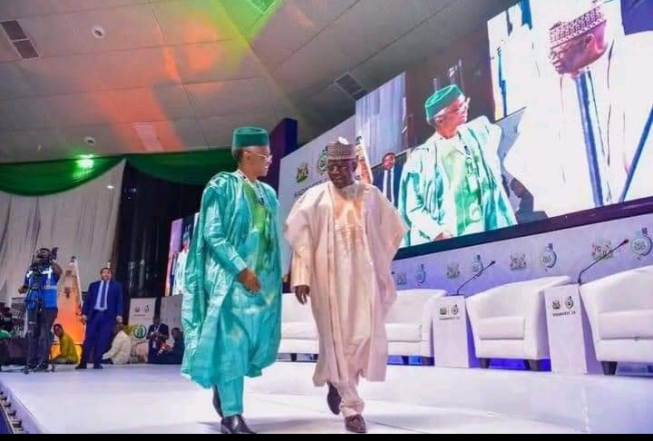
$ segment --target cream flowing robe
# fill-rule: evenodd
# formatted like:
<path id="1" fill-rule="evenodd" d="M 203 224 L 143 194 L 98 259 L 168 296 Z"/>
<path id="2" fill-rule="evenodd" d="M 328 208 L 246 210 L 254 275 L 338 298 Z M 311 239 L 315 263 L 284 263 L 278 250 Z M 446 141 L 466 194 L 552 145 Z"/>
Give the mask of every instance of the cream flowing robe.
<path id="1" fill-rule="evenodd" d="M 368 184 L 356 184 L 342 192 L 329 182 L 309 190 L 295 205 L 286 222 L 285 235 L 293 251 L 292 286 L 308 285 L 311 289 L 311 305 L 318 329 L 320 344 L 320 356 L 314 378 L 315 386 L 322 386 L 328 382 L 339 384 L 357 382 L 360 375 L 370 381 L 385 381 L 388 349 L 384 318 L 397 297 L 391 270 L 391 263 L 407 230 L 397 211 L 378 189 Z"/>

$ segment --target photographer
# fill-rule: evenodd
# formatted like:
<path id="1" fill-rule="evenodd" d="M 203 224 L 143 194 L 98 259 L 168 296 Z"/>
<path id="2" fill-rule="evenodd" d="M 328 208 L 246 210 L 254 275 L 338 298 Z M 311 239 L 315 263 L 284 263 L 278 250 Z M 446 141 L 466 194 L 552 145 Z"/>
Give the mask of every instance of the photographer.
<path id="1" fill-rule="evenodd" d="M 29 368 L 39 371 L 47 370 L 52 340 L 50 332 L 58 314 L 57 299 L 57 285 L 63 269 L 56 263 L 56 247 L 52 252 L 46 248 L 42 248 L 37 253 L 32 264 L 26 273 L 24 285 L 19 289 L 19 294 L 26 294 L 25 305 L 27 309 L 28 325 L 28 352 L 27 363 Z"/>

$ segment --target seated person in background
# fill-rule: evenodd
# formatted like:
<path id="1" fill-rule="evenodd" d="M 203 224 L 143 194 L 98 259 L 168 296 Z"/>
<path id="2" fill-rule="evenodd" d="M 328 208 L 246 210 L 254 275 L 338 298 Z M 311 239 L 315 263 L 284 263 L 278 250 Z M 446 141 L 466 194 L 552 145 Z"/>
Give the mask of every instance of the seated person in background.
<path id="1" fill-rule="evenodd" d="M 13 316 L 9 307 L 5 307 L 0 314 L 0 330 L 3 330 L 11 334 L 13 331 Z"/>
<path id="2" fill-rule="evenodd" d="M 172 336 L 174 343 L 172 347 L 166 344 L 162 346 L 155 358 L 150 360 L 151 365 L 152 364 L 180 365 L 183 359 L 185 348 L 183 334 L 179 328 L 174 328 L 172 331 Z"/>
<path id="3" fill-rule="evenodd" d="M 120 323 L 115 326 L 115 336 L 113 340 L 112 345 L 109 351 L 103 355 L 102 364 L 124 365 L 130 363 L 132 345 L 130 336 L 124 331 L 124 325 Z"/>
<path id="4" fill-rule="evenodd" d="M 74 365 L 78 364 L 79 360 L 77 349 L 73 340 L 68 334 L 66 334 L 61 324 L 56 324 L 53 328 L 54 335 L 58 338 L 60 347 L 60 353 L 53 361 L 54 364 Z"/>
<path id="5" fill-rule="evenodd" d="M 148 332 L 149 347 L 148 356 L 148 362 L 151 364 L 156 357 L 161 348 L 169 338 L 169 329 L 167 325 L 162 323 L 160 318 L 158 315 L 153 318 L 153 324 L 149 327 Z"/>

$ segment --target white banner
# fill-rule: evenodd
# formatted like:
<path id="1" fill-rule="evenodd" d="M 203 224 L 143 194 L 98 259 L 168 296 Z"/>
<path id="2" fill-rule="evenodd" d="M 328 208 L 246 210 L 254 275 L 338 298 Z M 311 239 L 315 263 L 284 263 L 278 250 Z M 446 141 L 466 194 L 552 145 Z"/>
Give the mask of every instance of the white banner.
<path id="1" fill-rule="evenodd" d="M 133 339 L 139 341 L 145 341 L 147 337 L 147 330 L 153 323 L 153 319 L 155 314 L 156 298 L 137 298 L 132 300 L 131 298 L 129 316 L 129 325 L 135 327 L 132 336 Z"/>
<path id="2" fill-rule="evenodd" d="M 171 332 L 174 328 L 178 328 L 183 331 L 181 320 L 181 312 L 183 297 L 183 295 L 179 295 L 175 296 L 162 298 L 161 303 L 161 321 L 168 326 Z"/>
<path id="3" fill-rule="evenodd" d="M 332 142 L 337 141 L 339 137 L 343 137 L 353 144 L 355 133 L 355 116 L 351 118 L 317 138 L 281 160 L 280 169 L 280 181 L 278 194 L 280 203 L 279 216 L 279 236 L 283 238 L 283 225 L 294 204 L 307 190 L 324 182 L 328 179 L 326 171 L 326 158 L 325 147 Z M 289 247 L 282 241 L 283 273 L 287 275 L 289 268 Z"/>

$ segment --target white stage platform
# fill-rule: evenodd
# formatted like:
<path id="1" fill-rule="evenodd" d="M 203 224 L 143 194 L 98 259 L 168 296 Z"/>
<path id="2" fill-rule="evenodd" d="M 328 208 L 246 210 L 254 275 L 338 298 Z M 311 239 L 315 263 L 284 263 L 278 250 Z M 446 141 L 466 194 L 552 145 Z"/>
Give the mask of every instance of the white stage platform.
<path id="1" fill-rule="evenodd" d="M 397 366 L 390 367 L 388 382 L 384 384 L 362 384 L 361 393 L 368 403 L 365 414 L 371 433 L 653 433 L 653 378 L 608 378 L 597 376 L 565 376 L 556 374 L 503 371 L 459 370 Z M 69 370 L 48 374 L 0 373 L 0 390 L 7 394 L 28 433 L 219 433 L 219 421 L 210 404 L 211 392 L 200 389 L 179 375 L 178 367 L 129 366 L 79 372 Z M 326 389 L 312 388 L 311 379 L 314 366 L 310 364 L 277 363 L 262 378 L 248 382 L 246 398 L 246 416 L 252 428 L 260 433 L 344 433 L 342 418 L 329 414 L 325 400 Z"/>

